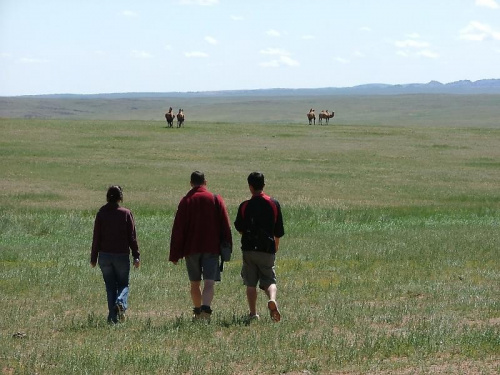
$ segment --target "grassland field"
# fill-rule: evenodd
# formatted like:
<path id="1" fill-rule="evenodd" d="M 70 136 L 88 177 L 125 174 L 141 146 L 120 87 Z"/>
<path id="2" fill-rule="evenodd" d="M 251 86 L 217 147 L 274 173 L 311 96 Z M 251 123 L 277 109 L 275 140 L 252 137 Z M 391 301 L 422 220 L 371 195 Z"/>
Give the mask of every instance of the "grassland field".
<path id="1" fill-rule="evenodd" d="M 197 99 L 180 103 L 188 115 L 184 128 L 167 129 L 163 117 L 168 102 L 156 100 L 91 101 L 0 97 L 0 371 L 4 374 L 409 374 L 498 374 L 500 365 L 500 96 L 417 95 L 388 97 L 240 98 Z M 277 257 L 278 297 L 284 320 L 274 325 L 267 315 L 264 295 L 259 296 L 260 321 L 248 323 L 245 291 L 240 278 L 241 255 L 237 248 L 216 289 L 211 324 L 191 323 L 189 289 L 185 268 L 167 263 L 170 232 L 178 201 L 189 189 L 189 174 L 198 168 L 206 173 L 209 189 L 224 196 L 232 222 L 239 203 L 249 197 L 246 176 L 257 169 L 266 175 L 266 192 L 281 201 L 286 231 Z M 134 212 L 142 255 L 142 268 L 131 272 L 130 307 L 126 324 L 106 325 L 105 289 L 100 271 L 88 265 L 94 216 L 104 202 L 107 186 L 117 183 L 124 188 L 124 205 Z M 310 108 L 335 110 L 336 114 L 328 126 L 308 126 L 305 115 Z M 238 245 L 239 236 L 234 230 L 233 239 Z"/>

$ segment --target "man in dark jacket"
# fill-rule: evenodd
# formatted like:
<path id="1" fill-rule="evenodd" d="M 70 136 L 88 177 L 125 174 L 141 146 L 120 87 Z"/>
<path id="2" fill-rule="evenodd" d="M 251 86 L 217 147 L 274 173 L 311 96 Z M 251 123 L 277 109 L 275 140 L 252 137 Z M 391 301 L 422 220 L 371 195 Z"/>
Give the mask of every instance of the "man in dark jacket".
<path id="1" fill-rule="evenodd" d="M 173 224 L 170 245 L 169 261 L 177 264 L 180 259 L 185 258 L 189 278 L 191 286 L 190 292 L 193 304 L 193 318 L 209 320 L 212 312 L 211 305 L 214 295 L 214 289 L 215 281 L 220 281 L 219 257 L 221 240 L 232 246 L 231 232 L 228 215 L 223 199 L 207 190 L 205 177 L 202 172 L 196 171 L 191 174 L 191 189 L 180 201 Z M 204 282 L 202 290 L 201 285 L 202 278 Z"/>
<path id="2" fill-rule="evenodd" d="M 268 308 L 273 321 L 279 322 L 281 317 L 276 300 L 276 292 L 277 294 L 275 267 L 275 255 L 278 251 L 280 239 L 284 234 L 283 220 L 280 205 L 278 201 L 264 194 L 264 175 L 259 172 L 253 172 L 248 177 L 249 188 L 252 195 L 251 199 L 240 204 L 234 225 L 241 235 L 241 247 L 243 255 L 242 278 L 247 288 L 246 293 L 250 311 L 249 315 L 250 319 L 259 319 L 256 309 L 257 295 L 257 284 L 266 294 L 268 298 Z"/>

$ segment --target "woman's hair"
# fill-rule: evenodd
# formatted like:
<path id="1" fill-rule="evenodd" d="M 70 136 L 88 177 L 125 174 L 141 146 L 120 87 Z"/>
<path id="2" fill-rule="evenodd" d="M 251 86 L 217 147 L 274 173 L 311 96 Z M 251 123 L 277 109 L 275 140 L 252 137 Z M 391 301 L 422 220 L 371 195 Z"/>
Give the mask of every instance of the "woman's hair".
<path id="1" fill-rule="evenodd" d="M 114 185 L 109 187 L 106 195 L 107 201 L 107 202 L 112 203 L 117 203 L 121 201 L 123 201 L 123 195 L 122 188 L 118 185 Z"/>
<path id="2" fill-rule="evenodd" d="M 247 177 L 248 184 L 258 191 L 263 190 L 264 186 L 265 186 L 264 175 L 260 172 L 253 172 Z"/>

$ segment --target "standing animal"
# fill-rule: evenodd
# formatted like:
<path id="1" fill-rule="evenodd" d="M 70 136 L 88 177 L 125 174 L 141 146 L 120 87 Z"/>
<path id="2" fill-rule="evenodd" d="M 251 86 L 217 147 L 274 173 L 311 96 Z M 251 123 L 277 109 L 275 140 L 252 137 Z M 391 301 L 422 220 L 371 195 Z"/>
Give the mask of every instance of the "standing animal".
<path id="1" fill-rule="evenodd" d="M 177 126 L 179 129 L 182 125 L 185 119 L 184 112 L 183 114 L 183 109 L 179 109 L 179 111 L 177 115 Z"/>
<path id="2" fill-rule="evenodd" d="M 322 124 L 322 119 L 325 119 L 327 125 L 329 123 L 329 119 L 334 117 L 334 112 L 330 113 L 329 112 L 328 110 L 323 110 L 319 115 L 319 124 Z"/>
<path id="3" fill-rule="evenodd" d="M 309 112 L 308 114 L 307 112 L 307 116 L 309 123 L 310 126 L 313 121 L 315 126 L 315 122 L 316 118 L 315 113 L 313 108 L 311 108 Z"/>
<path id="4" fill-rule="evenodd" d="M 168 112 L 164 114 L 169 127 L 171 128 L 173 126 L 173 122 L 175 118 L 175 116 L 173 112 L 171 111 L 173 110 L 172 107 L 170 107 Z"/>

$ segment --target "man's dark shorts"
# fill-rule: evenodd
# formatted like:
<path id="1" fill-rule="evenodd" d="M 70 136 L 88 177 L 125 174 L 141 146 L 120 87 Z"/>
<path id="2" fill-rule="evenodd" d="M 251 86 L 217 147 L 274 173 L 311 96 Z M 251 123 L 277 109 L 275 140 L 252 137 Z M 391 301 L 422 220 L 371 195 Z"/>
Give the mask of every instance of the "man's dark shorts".
<path id="1" fill-rule="evenodd" d="M 243 251 L 243 264 L 241 274 L 244 284 L 249 287 L 256 287 L 259 283 L 259 287 L 264 290 L 268 288 L 272 284 L 276 284 L 275 263 L 275 254 L 255 251 Z"/>
<path id="2" fill-rule="evenodd" d="M 185 259 L 189 278 L 190 281 L 196 281 L 207 280 L 211 280 L 220 281 L 219 254 L 199 253 L 188 255 Z"/>

